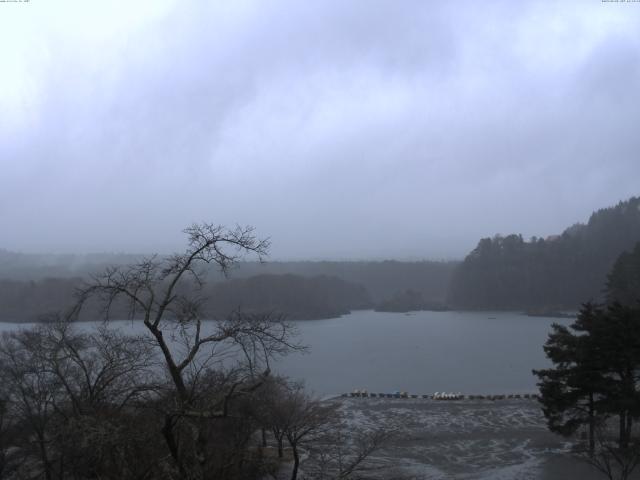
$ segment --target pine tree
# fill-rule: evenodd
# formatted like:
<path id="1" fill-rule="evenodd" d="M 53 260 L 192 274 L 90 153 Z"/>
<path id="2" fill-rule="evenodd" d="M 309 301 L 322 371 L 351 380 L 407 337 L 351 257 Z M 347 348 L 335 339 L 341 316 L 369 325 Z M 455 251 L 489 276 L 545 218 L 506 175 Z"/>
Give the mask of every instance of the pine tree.
<path id="1" fill-rule="evenodd" d="M 555 324 L 544 347 L 545 352 L 554 365 L 551 369 L 533 371 L 539 377 L 540 401 L 550 430 L 566 436 L 574 434 L 580 426 L 585 425 L 589 428 L 589 450 L 593 453 L 596 427 L 612 416 L 618 416 L 618 446 L 625 450 L 630 444 L 633 421 L 640 417 L 640 392 L 636 389 L 640 381 L 640 308 L 626 306 L 616 303 L 603 307 L 588 303 L 582 308 L 576 321 L 569 327 Z"/>
<path id="2" fill-rule="evenodd" d="M 607 278 L 606 291 L 607 301 L 610 303 L 618 302 L 624 305 L 635 306 L 640 299 L 640 243 L 639 241 L 631 252 L 623 252 L 617 259 L 610 273 Z"/>
<path id="3" fill-rule="evenodd" d="M 565 436 L 573 435 L 583 424 L 589 428 L 589 448 L 592 452 L 595 447 L 595 431 L 598 412 L 601 408 L 602 392 L 607 382 L 603 375 L 603 368 L 597 350 L 597 345 L 589 333 L 599 322 L 603 315 L 602 308 L 588 302 L 582 308 L 575 323 L 570 328 L 557 324 L 552 325 L 553 330 L 543 348 L 555 367 L 532 372 L 541 380 L 538 384 L 541 394 L 540 401 L 550 430 Z"/>
<path id="4" fill-rule="evenodd" d="M 598 355 L 602 364 L 602 371 L 605 381 L 602 392 L 604 400 L 602 405 L 607 413 L 619 416 L 619 438 L 618 443 L 621 448 L 627 448 L 631 439 L 632 422 L 640 416 L 640 392 L 636 389 L 640 378 L 640 308 L 627 306 L 615 302 L 607 307 L 606 313 L 601 320 L 596 324 L 591 336 L 597 345 Z"/>

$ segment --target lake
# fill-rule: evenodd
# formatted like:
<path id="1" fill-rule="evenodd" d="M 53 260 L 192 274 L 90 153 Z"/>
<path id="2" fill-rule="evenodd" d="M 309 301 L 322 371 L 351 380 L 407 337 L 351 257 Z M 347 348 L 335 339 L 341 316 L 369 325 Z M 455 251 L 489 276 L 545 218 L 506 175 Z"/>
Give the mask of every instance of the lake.
<path id="1" fill-rule="evenodd" d="M 290 356 L 282 360 L 278 366 L 283 373 L 294 378 L 304 378 L 310 388 L 321 394 L 331 394 L 365 388 L 372 392 L 407 391 L 411 393 L 458 392 L 473 394 L 527 393 L 536 391 L 536 380 L 530 370 L 549 366 L 542 347 L 554 322 L 569 324 L 571 320 L 534 317 L 514 313 L 472 312 L 417 312 L 408 314 L 359 311 L 340 318 L 317 321 L 298 322 L 302 341 L 310 346 L 310 354 Z"/>
<path id="2" fill-rule="evenodd" d="M 358 311 L 335 319 L 296 322 L 301 342 L 309 346 L 309 354 L 293 354 L 273 364 L 273 370 L 297 379 L 304 379 L 308 387 L 323 397 L 364 388 L 376 393 L 400 390 L 420 394 L 448 391 L 469 394 L 530 393 L 536 391 L 536 380 L 530 370 L 549 366 L 542 348 L 553 322 L 569 324 L 572 320 L 535 317 L 503 312 L 416 312 L 409 314 Z M 441 479 L 457 478 L 496 480 L 513 478 L 555 480 L 568 478 L 597 479 L 599 475 L 584 463 L 572 458 L 566 440 L 548 432 L 538 402 L 529 400 L 442 402 L 423 400 L 341 399 L 346 420 L 354 424 L 402 424 L 404 435 L 385 447 L 372 461 L 402 467 L 409 477 Z M 114 323 L 124 330 L 139 333 L 144 331 L 141 322 L 119 321 Z M 0 332 L 25 327 L 29 324 L 0 323 Z M 82 328 L 89 328 L 93 323 L 82 323 Z"/>
<path id="3" fill-rule="evenodd" d="M 357 311 L 340 318 L 297 322 L 301 342 L 310 347 L 309 354 L 294 354 L 277 361 L 272 370 L 297 379 L 304 379 L 308 387 L 319 395 L 326 396 L 365 388 L 372 392 L 392 392 L 397 390 L 420 394 L 447 391 L 468 394 L 528 393 L 536 391 L 536 380 L 530 370 L 549 366 L 542 348 L 553 322 L 569 324 L 572 320 L 532 317 L 516 313 L 494 312 L 416 312 L 408 314 L 365 311 Z M 123 328 L 142 332 L 141 323 L 117 322 Z M 0 332 L 23 327 L 29 324 L 0 323 Z"/>

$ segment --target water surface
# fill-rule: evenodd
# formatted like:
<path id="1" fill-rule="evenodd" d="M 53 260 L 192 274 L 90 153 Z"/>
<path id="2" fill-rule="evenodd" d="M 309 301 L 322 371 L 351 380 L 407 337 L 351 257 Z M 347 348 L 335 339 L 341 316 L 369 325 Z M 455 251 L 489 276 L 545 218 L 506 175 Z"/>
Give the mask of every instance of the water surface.
<path id="1" fill-rule="evenodd" d="M 279 362 L 279 369 L 284 373 L 295 378 L 305 378 L 308 385 L 319 393 L 328 394 L 350 391 L 354 388 L 365 388 L 372 392 L 408 391 L 414 393 L 452 392 L 473 393 L 525 393 L 536 391 L 536 380 L 530 370 L 549 366 L 542 348 L 553 322 L 569 324 L 571 320 L 534 317 L 514 313 L 472 312 L 418 312 L 405 314 L 359 311 L 338 319 L 302 322 L 297 322 L 303 342 L 310 346 L 311 354 L 290 356 Z"/>
<path id="2" fill-rule="evenodd" d="M 309 354 L 293 354 L 275 363 L 273 370 L 297 379 L 304 379 L 307 385 L 319 395 L 330 395 L 365 388 L 372 392 L 407 391 L 411 393 L 455 392 L 488 394 L 534 392 L 536 380 L 530 370 L 549 366 L 542 348 L 553 322 L 568 324 L 572 320 L 532 317 L 515 313 L 493 312 L 417 312 L 409 314 L 358 311 L 335 319 L 296 322 L 301 342 L 309 346 Z M 116 322 L 120 327 L 133 332 L 144 332 L 140 322 Z M 31 324 L 0 323 L 0 331 L 26 327 Z M 86 329 L 92 323 L 82 323 Z"/>

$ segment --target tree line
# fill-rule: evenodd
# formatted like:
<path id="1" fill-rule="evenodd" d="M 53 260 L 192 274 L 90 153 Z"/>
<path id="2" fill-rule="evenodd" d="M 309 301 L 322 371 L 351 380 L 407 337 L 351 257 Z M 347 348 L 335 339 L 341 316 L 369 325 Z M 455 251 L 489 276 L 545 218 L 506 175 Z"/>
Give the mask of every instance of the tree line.
<path id="1" fill-rule="evenodd" d="M 606 283 L 606 303 L 600 304 L 588 302 L 582 306 L 575 322 L 568 326 L 555 324 L 543 349 L 553 364 L 552 368 L 534 371 L 539 380 L 542 407 L 550 430 L 569 437 L 580 431 L 586 432 L 586 446 L 583 457 L 610 478 L 628 479 L 640 461 L 640 434 L 634 425 L 640 417 L 640 286 L 640 242 L 631 251 L 623 253 L 616 261 Z"/>
<path id="2" fill-rule="evenodd" d="M 238 311 L 216 322 L 204 322 L 203 310 L 207 265 L 216 265 L 224 274 L 245 254 L 266 255 L 269 243 L 254 236 L 250 228 L 229 229 L 205 224 L 187 228 L 188 248 L 184 253 L 162 258 L 148 257 L 130 265 L 110 267 L 79 288 L 74 307 L 35 328 L 5 333 L 0 341 L 0 477 L 9 479 L 40 478 L 48 480 L 181 478 L 197 480 L 265 478 L 283 467 L 282 456 L 291 455 L 291 479 L 296 480 L 304 449 L 306 478 L 348 478 L 362 469 L 368 458 L 390 434 L 386 431 L 346 431 L 336 406 L 314 399 L 298 384 L 272 375 L 270 365 L 274 358 L 305 349 L 296 340 L 294 327 L 277 314 Z M 94 331 L 82 331 L 74 321 L 88 302 L 100 304 L 104 323 Z M 111 326 L 112 307 L 125 308 L 138 334 L 127 333 Z"/>
<path id="3" fill-rule="evenodd" d="M 276 275 L 289 274 L 305 277 L 315 277 L 319 276 L 336 277 L 350 283 L 364 287 L 374 304 L 386 301 L 407 290 L 417 291 L 426 302 L 441 303 L 445 301 L 451 277 L 459 261 L 408 261 L 386 260 L 383 261 L 279 261 L 262 264 L 255 262 L 242 262 L 234 272 L 234 278 L 244 278 L 266 274 Z"/>
<path id="4" fill-rule="evenodd" d="M 256 277 L 262 277 L 276 281 L 283 275 L 292 275 L 298 278 L 337 278 L 351 285 L 362 286 L 373 305 L 390 299 L 395 295 L 410 289 L 419 292 L 427 302 L 444 303 L 452 273 L 459 262 L 452 261 L 271 261 L 264 263 L 243 259 L 234 265 L 233 278 L 238 281 Z M 37 287 L 46 282 L 56 281 L 62 286 L 66 282 L 73 284 L 113 265 L 127 265 L 139 261 L 143 256 L 128 254 L 62 255 L 48 255 L 22 254 L 0 249 L 0 284 L 12 289 L 35 285 Z M 227 283 L 227 278 L 215 269 L 211 269 L 207 276 L 210 287 L 219 282 Z"/>
<path id="5" fill-rule="evenodd" d="M 384 311 L 405 311 L 413 309 L 437 309 L 524 310 L 541 313 L 564 310 L 576 310 L 585 299 L 603 300 L 602 285 L 617 256 L 640 240 L 640 198 L 633 197 L 614 206 L 593 212 L 587 223 L 570 226 L 560 235 L 525 240 L 521 235 L 514 234 L 481 239 L 463 262 L 332 261 L 310 262 L 261 262 L 240 261 L 235 264 L 232 286 L 215 268 L 207 272 L 212 303 L 210 310 L 219 313 L 230 308 L 227 298 L 248 299 L 248 308 L 267 309 L 270 305 L 293 318 L 307 319 L 333 317 L 354 309 L 375 307 Z M 54 258 L 16 254 L 0 250 L 0 318 L 31 322 L 44 311 L 60 308 L 61 298 L 69 298 L 76 285 L 102 265 L 110 263 L 122 266 L 136 261 L 140 257 L 129 255 L 59 256 Z M 219 295 L 212 291 L 217 288 L 225 292 Z"/>
<path id="6" fill-rule="evenodd" d="M 371 308 L 373 304 L 367 291 L 361 286 L 350 283 L 336 277 L 302 277 L 294 275 L 260 275 L 254 277 L 234 279 L 207 285 L 204 308 L 211 319 L 223 318 L 238 309 L 249 312 L 269 311 L 284 314 L 289 318 L 299 320 L 333 318 L 348 313 L 352 310 Z M 49 278 L 35 281 L 0 280 L 0 319 L 5 321 L 26 322 L 35 322 L 46 320 L 48 315 L 61 310 L 73 300 L 75 292 L 85 281 L 80 278 Z M 100 315 L 100 304 L 94 301 L 84 307 L 80 320 L 91 320 Z M 119 301 L 111 305 L 113 317 L 127 318 L 126 302 Z M 183 288 L 193 288 L 186 282 Z"/>
<path id="7" fill-rule="evenodd" d="M 545 239 L 534 237 L 527 241 L 520 235 L 497 236 L 481 239 L 476 247 L 457 268 L 453 276 L 448 295 L 448 303 L 456 308 L 473 309 L 498 309 L 551 310 L 576 309 L 586 300 L 603 301 L 602 287 L 611 268 L 621 252 L 629 250 L 640 240 L 640 198 L 634 197 L 613 207 L 602 209 L 592 214 L 587 224 L 577 224 L 568 228 L 560 236 L 552 236 Z"/>
<path id="8" fill-rule="evenodd" d="M 454 268 L 449 264 L 436 262 L 414 263 L 390 262 L 298 262 L 261 264 L 257 262 L 238 262 L 234 267 L 232 278 L 227 278 L 214 269 L 209 269 L 205 275 L 207 282 L 206 309 L 212 318 L 222 318 L 238 308 L 249 311 L 272 311 L 281 313 L 292 319 L 301 320 L 332 318 L 357 310 L 377 307 L 387 311 L 390 304 L 401 311 L 420 309 L 427 306 L 443 304 L 448 276 Z M 65 276 L 30 279 L 0 278 L 0 319 L 5 321 L 36 322 L 50 313 L 63 309 L 72 300 L 75 291 L 91 274 L 86 271 L 84 277 Z M 83 312 L 84 319 L 94 318 L 99 312 L 99 305 L 86 305 Z M 420 299 L 419 303 L 405 301 L 406 292 L 414 292 Z M 115 313 L 126 317 L 126 308 L 116 303 L 112 307 Z M 402 286 L 412 286 L 407 290 L 402 290 Z"/>

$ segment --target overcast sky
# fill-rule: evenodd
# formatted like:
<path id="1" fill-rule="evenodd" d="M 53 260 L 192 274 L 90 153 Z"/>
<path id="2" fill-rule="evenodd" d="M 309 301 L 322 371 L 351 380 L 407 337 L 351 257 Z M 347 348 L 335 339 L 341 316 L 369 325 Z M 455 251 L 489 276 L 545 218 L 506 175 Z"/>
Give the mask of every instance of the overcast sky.
<path id="1" fill-rule="evenodd" d="M 461 258 L 482 238 L 500 233 L 546 236 L 587 218 L 592 211 L 640 193 L 640 3 L 617 3 L 592 0 L 545 2 L 481 1 L 223 1 L 217 2 L 156 0 L 94 1 L 31 0 L 27 3 L 0 2 L 0 248 L 28 252 L 173 251 L 183 247 L 182 228 L 195 221 L 255 226 L 259 235 L 272 237 L 272 259 Z"/>

